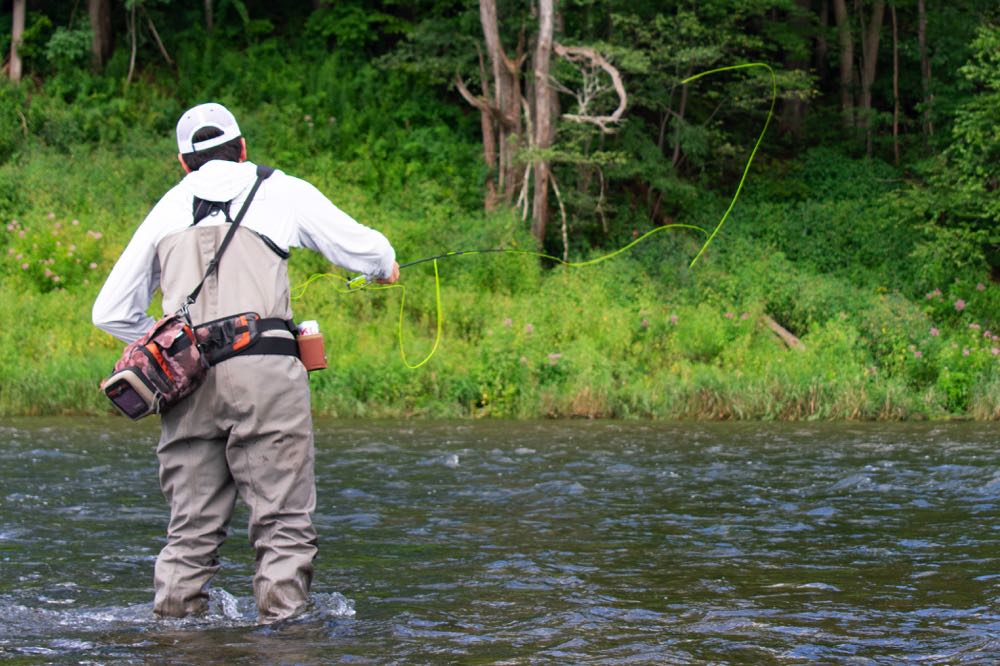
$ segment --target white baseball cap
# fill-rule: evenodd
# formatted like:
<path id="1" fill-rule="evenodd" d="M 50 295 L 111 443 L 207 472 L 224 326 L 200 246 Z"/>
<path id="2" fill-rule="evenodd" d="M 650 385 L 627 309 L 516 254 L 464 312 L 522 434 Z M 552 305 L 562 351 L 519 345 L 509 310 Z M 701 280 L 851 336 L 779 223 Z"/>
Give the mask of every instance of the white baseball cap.
<path id="1" fill-rule="evenodd" d="M 191 108 L 183 114 L 178 122 L 176 130 L 178 147 L 181 154 L 186 154 L 215 147 L 241 136 L 240 130 L 235 118 L 231 112 L 219 103 L 204 103 Z M 191 139 L 197 131 L 206 127 L 214 127 L 222 131 L 222 135 L 194 143 Z"/>

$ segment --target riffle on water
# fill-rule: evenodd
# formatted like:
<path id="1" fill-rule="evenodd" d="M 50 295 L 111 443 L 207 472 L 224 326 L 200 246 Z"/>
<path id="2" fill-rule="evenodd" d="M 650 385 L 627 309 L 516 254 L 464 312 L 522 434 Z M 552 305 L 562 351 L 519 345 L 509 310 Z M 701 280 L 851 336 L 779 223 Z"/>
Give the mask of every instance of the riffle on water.
<path id="1" fill-rule="evenodd" d="M 208 615 L 177 621 L 156 621 L 151 610 L 153 561 L 164 540 L 167 508 L 156 484 L 156 422 L 129 424 L 117 419 L 0 422 L 0 660 L 15 663 L 327 664 L 342 663 L 711 663 L 1000 664 L 1000 438 L 994 424 L 850 425 L 672 424 L 589 422 L 518 423 L 326 422 L 317 423 L 317 526 L 321 539 L 311 611 L 282 626 L 257 627 L 250 584 L 254 557 L 245 539 L 246 512 L 240 508 L 222 556 Z"/>

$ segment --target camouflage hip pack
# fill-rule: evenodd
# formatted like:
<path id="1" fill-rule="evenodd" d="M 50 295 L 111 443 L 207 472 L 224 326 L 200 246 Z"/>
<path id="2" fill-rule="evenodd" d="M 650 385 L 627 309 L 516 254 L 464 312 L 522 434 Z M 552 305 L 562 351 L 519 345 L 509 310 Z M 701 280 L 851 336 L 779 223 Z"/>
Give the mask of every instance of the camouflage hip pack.
<path id="1" fill-rule="evenodd" d="M 134 420 L 154 413 L 160 413 L 192 393 L 203 382 L 208 364 L 198 345 L 194 331 L 185 315 L 174 314 L 163 317 L 141 338 L 126 347 L 111 376 L 102 383 L 102 389 L 119 411 Z"/>

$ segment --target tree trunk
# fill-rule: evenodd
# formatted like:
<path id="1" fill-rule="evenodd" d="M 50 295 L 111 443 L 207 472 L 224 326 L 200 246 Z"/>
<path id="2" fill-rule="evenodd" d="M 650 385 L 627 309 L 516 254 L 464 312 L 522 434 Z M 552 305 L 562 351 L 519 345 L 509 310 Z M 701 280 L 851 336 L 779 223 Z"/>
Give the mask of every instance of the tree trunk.
<path id="1" fill-rule="evenodd" d="M 797 96 L 790 99 L 783 100 L 780 119 L 782 132 L 797 138 L 801 138 L 806 102 L 801 97 Z M 793 13 L 788 19 L 789 24 L 795 34 L 800 35 L 806 33 L 809 28 L 809 21 L 808 17 L 811 10 L 811 0 L 797 0 L 798 11 Z M 808 50 L 804 49 L 799 53 L 790 50 L 786 52 L 785 67 L 790 70 L 807 70 L 809 66 Z"/>
<path id="2" fill-rule="evenodd" d="M 110 58 L 113 48 L 110 0 L 88 0 L 88 12 L 92 35 L 91 45 L 92 61 L 95 68 L 101 68 Z"/>
<path id="3" fill-rule="evenodd" d="M 534 61 L 534 148 L 543 151 L 551 148 L 555 133 L 555 125 L 552 118 L 554 93 L 550 80 L 550 69 L 552 50 L 554 23 L 553 0 L 539 0 L 539 29 Z M 543 242 L 549 214 L 549 181 L 551 166 L 549 158 L 535 158 L 534 163 L 534 172 L 535 176 L 531 231 L 540 246 Z"/>
<path id="4" fill-rule="evenodd" d="M 899 66 L 898 35 L 897 14 L 895 5 L 890 6 L 892 26 L 893 54 L 893 97 L 894 101 L 893 120 L 893 142 L 894 162 L 897 167 L 900 163 L 899 124 L 900 108 L 899 85 Z"/>
<path id="5" fill-rule="evenodd" d="M 207 31 L 212 31 L 214 26 L 213 0 L 204 0 L 205 27 Z M 320 7 L 314 4 L 314 10 Z"/>
<path id="6" fill-rule="evenodd" d="M 12 82 L 19 83 L 22 77 L 22 61 L 18 49 L 21 40 L 23 35 L 25 24 L 26 0 L 14 0 L 12 10 L 12 36 L 9 69 L 9 77 Z"/>
<path id="7" fill-rule="evenodd" d="M 871 90 L 877 71 L 877 60 L 881 31 L 884 20 L 885 6 L 884 0 L 876 0 L 873 6 L 871 19 L 866 28 L 862 32 L 862 56 L 860 106 L 860 126 L 865 130 L 867 155 L 871 157 L 873 150 L 872 109 L 872 95 Z M 859 15 L 863 21 L 863 9 L 859 3 Z"/>
<path id="8" fill-rule="evenodd" d="M 927 27 L 927 18 L 925 0 L 918 0 L 918 40 L 921 69 L 921 78 L 923 102 L 923 120 L 922 124 L 924 143 L 926 147 L 929 139 L 933 134 L 933 127 L 931 114 L 932 96 L 930 92 L 931 74 L 931 67 L 927 47 L 926 31 Z"/>
<path id="9" fill-rule="evenodd" d="M 827 30 L 829 26 L 829 0 L 822 0 L 819 12 L 819 29 L 816 41 L 815 52 L 815 65 L 820 81 L 825 81 L 827 76 L 828 68 L 828 53 Z"/>
<path id="10" fill-rule="evenodd" d="M 845 0 L 833 0 L 834 11 L 838 31 L 839 55 L 839 82 L 841 107 L 844 126 L 849 128 L 854 126 L 852 89 L 853 85 L 853 39 Z"/>
<path id="11" fill-rule="evenodd" d="M 498 113 L 498 195 L 509 204 L 522 183 L 521 166 L 516 163 L 516 155 L 522 144 L 523 134 L 521 116 L 522 95 L 520 88 L 520 69 L 524 54 L 520 52 L 523 47 L 519 44 L 517 59 L 512 61 L 506 54 L 500 41 L 496 0 L 480 0 L 480 16 L 493 76 L 494 90 L 493 100 Z"/>
<path id="12" fill-rule="evenodd" d="M 675 118 L 676 122 L 675 128 L 671 161 L 672 167 L 676 170 L 679 164 L 681 156 L 680 134 L 686 111 L 686 107 L 688 96 L 688 89 L 687 85 L 682 85 L 681 94 L 678 111 Z M 686 73 L 689 77 L 690 72 Z"/>

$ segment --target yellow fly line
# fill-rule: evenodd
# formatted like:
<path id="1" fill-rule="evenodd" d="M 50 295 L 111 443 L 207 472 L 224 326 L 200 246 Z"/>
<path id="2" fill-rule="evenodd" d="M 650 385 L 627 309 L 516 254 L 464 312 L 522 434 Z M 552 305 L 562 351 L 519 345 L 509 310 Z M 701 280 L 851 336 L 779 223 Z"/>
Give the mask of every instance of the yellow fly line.
<path id="1" fill-rule="evenodd" d="M 387 285 L 369 282 L 362 276 L 350 278 L 334 273 L 314 274 L 292 289 L 291 297 L 294 301 L 300 299 L 314 282 L 323 279 L 331 279 L 343 281 L 343 288 L 334 288 L 341 293 L 350 293 L 365 289 L 379 290 L 400 289 L 401 293 L 397 330 L 400 356 L 408 369 L 418 369 L 427 363 L 438 350 L 443 333 L 443 310 L 440 287 L 439 260 L 463 255 L 495 253 L 521 254 L 549 260 L 564 266 L 578 268 L 592 266 L 619 256 L 654 234 L 670 229 L 687 229 L 699 232 L 708 237 L 688 266 L 693 267 L 715 238 L 728 218 L 743 189 L 751 165 L 757 153 L 772 119 L 777 97 L 777 83 L 774 71 L 767 63 L 755 62 L 722 67 L 705 71 L 684 79 L 681 83 L 686 84 L 717 73 L 759 67 L 766 69 L 770 76 L 772 89 L 771 102 L 764 125 L 746 162 L 736 189 L 724 213 L 711 232 L 699 226 L 686 224 L 670 224 L 657 227 L 637 237 L 627 244 L 609 253 L 592 259 L 580 261 L 570 261 L 541 252 L 527 250 L 499 248 L 451 251 L 437 256 L 417 260 L 400 265 L 400 269 L 429 261 L 433 263 L 435 284 L 436 322 L 435 338 L 430 352 L 419 362 L 411 363 L 405 352 L 403 338 L 405 295 L 405 286 L 401 284 Z"/>

